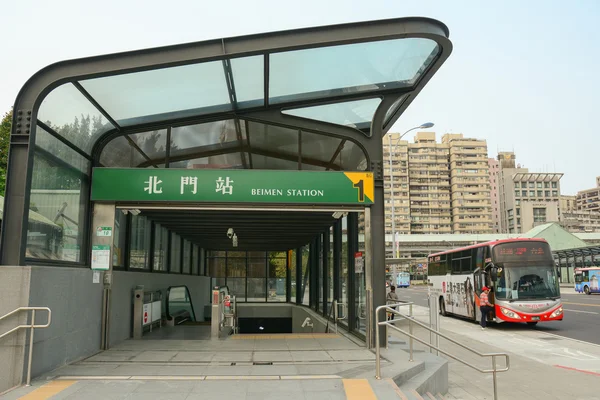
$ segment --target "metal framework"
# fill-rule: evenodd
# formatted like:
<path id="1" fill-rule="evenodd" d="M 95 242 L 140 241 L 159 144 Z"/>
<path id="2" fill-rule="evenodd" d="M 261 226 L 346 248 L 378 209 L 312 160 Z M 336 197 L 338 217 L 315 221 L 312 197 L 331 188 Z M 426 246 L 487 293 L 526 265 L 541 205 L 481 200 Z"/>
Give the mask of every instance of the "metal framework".
<path id="1" fill-rule="evenodd" d="M 221 39 L 60 62 L 44 68 L 27 81 L 19 93 L 15 103 L 10 145 L 0 255 L 0 265 L 25 265 L 27 230 L 34 156 L 39 148 L 36 144 L 36 131 L 40 128 L 90 162 L 88 176 L 93 167 L 100 165 L 99 159 L 102 149 L 113 139 L 123 137 L 144 159 L 140 166 L 155 167 L 159 164 L 172 162 L 183 157 L 202 157 L 212 154 L 239 152 L 245 168 L 255 168 L 256 160 L 252 158 L 259 155 L 297 162 L 300 169 L 304 163 L 329 170 L 341 169 L 334 161 L 346 142 L 352 142 L 364 152 L 367 162 L 366 169 L 375 173 L 375 202 L 371 207 L 370 231 L 373 245 L 371 264 L 376 267 L 369 278 L 373 285 L 372 309 L 385 302 L 384 269 L 385 260 L 383 166 L 383 136 L 400 116 L 453 51 L 447 27 L 439 21 L 425 18 L 400 18 L 394 19 L 337 25 Z M 411 79 L 389 79 L 324 90 L 314 90 L 296 95 L 273 95 L 272 78 L 272 62 L 279 54 L 339 46 L 401 40 L 425 39 L 435 43 L 435 49 Z M 166 70 L 170 68 L 191 66 L 220 61 L 229 104 L 160 112 L 138 117 L 117 118 L 86 84 L 89 80 L 122 76 L 128 74 Z M 38 118 L 40 107 L 47 96 L 60 86 L 72 83 L 77 90 L 111 125 L 106 131 L 91 138 L 87 149 L 68 140 Z M 227 148 L 207 147 L 191 149 L 184 155 L 176 155 L 167 148 L 164 157 L 154 159 L 137 146 L 130 136 L 137 133 L 165 129 L 169 141 L 174 127 L 223 120 L 234 120 L 237 140 Z M 381 99 L 370 121 L 348 125 L 290 115 L 286 110 L 319 106 L 347 104 L 370 99 Z M 297 130 L 299 139 L 297 155 L 262 149 L 252 143 L 252 134 L 243 139 L 242 128 L 253 122 Z M 257 57 L 262 60 L 264 91 L 259 101 L 240 101 L 242 87 L 234 71 L 235 62 L 245 57 Z M 338 138 L 342 141 L 330 151 L 331 157 L 325 161 L 313 159 L 301 151 L 303 132 Z M 83 182 L 81 200 L 84 225 L 79 227 L 81 231 L 90 232 L 91 214 L 89 200 L 89 182 Z M 89 264 L 89 236 L 82 243 L 83 265 Z"/>

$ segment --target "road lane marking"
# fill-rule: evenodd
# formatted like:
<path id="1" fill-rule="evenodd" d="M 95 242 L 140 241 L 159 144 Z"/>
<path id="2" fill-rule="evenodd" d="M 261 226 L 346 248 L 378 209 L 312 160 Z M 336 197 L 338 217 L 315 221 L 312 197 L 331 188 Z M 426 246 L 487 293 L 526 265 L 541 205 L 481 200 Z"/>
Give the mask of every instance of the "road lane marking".
<path id="1" fill-rule="evenodd" d="M 553 365 L 556 367 L 574 371 L 580 372 L 588 374 L 591 374 L 596 376 L 600 376 L 600 373 L 586 370 L 583 370 L 575 368 L 559 365 Z"/>
<path id="2" fill-rule="evenodd" d="M 596 307 L 600 307 L 600 304 L 592 304 L 582 303 L 566 302 L 562 302 L 562 304 L 577 305 L 583 306 Z"/>
<path id="3" fill-rule="evenodd" d="M 578 310 L 568 309 L 565 308 L 564 311 L 574 312 L 579 313 L 596 314 L 600 314 L 598 312 L 594 312 Z"/>

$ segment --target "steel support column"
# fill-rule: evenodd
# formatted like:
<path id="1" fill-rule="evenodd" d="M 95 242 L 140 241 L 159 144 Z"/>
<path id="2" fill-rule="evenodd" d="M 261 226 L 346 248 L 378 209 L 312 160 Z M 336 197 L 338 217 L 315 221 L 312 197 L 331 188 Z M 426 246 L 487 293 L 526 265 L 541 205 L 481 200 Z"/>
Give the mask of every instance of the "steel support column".
<path id="1" fill-rule="evenodd" d="M 296 304 L 302 304 L 302 292 L 303 294 L 302 285 L 302 254 L 304 248 L 300 247 L 296 249 Z"/>
<path id="2" fill-rule="evenodd" d="M 330 264 L 329 260 L 330 246 L 330 231 L 329 229 L 322 235 L 323 241 L 322 251 L 323 257 L 322 267 L 323 269 L 322 281 L 323 301 L 323 314 L 326 318 L 328 316 L 329 308 L 329 301 L 331 300 L 329 297 L 329 272 Z"/>
<path id="3" fill-rule="evenodd" d="M 342 228 L 341 221 L 339 220 L 334 224 L 333 235 L 333 300 L 337 300 L 339 302 L 341 295 L 340 277 L 341 265 L 342 236 Z"/>
<path id="4" fill-rule="evenodd" d="M 347 255 L 348 259 L 348 280 L 347 284 L 348 302 L 348 327 L 350 331 L 356 330 L 356 293 L 355 258 L 355 254 L 358 250 L 358 215 L 354 211 L 348 214 L 347 220 L 348 250 Z"/>

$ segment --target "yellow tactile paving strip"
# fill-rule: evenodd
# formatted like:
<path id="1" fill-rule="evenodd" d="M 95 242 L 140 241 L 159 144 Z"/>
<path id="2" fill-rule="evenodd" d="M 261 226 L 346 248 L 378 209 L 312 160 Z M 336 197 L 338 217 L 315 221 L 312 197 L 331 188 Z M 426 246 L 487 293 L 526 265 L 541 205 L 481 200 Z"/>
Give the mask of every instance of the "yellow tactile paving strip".
<path id="1" fill-rule="evenodd" d="M 344 390 L 346 394 L 347 400 L 378 400 L 370 385 L 367 379 L 343 379 Z"/>
<path id="2" fill-rule="evenodd" d="M 264 334 L 241 334 L 233 335 L 230 339 L 245 340 L 249 340 L 282 339 L 308 339 L 331 338 L 336 338 L 341 337 L 334 333 L 320 333 L 312 334 L 272 334 L 268 335 Z"/>
<path id="3" fill-rule="evenodd" d="M 53 396 L 61 392 L 76 383 L 78 381 L 72 380 L 61 380 L 59 381 L 53 381 L 46 384 L 26 395 L 19 398 L 19 400 L 43 400 L 48 399 Z"/>

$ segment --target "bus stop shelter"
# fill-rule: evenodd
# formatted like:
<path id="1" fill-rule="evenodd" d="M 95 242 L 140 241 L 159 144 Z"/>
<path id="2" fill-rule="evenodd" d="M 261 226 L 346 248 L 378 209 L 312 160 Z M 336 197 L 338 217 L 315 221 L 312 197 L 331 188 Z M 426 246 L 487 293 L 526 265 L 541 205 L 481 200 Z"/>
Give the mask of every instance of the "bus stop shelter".
<path id="1" fill-rule="evenodd" d="M 292 170 L 368 172 L 374 176 L 374 195 L 365 227 L 371 237 L 366 264 L 366 290 L 371 300 L 368 342 L 374 343 L 373 311 L 385 302 L 385 260 L 384 171 L 383 138 L 453 51 L 446 25 L 428 18 L 398 18 L 219 39 L 59 62 L 42 69 L 26 82 L 15 101 L 10 147 L 0 253 L 2 266 L 46 266 L 90 268 L 94 232 L 92 225 L 91 177 L 95 168 L 180 168 L 182 162 L 194 163 L 194 168 L 213 169 Z M 62 228 L 62 238 L 43 241 L 27 233 L 30 214 L 51 208 Z M 287 239 L 274 246 L 280 250 L 306 238 L 303 229 L 293 230 L 293 225 L 307 220 L 291 219 Z M 45 190 L 52 190 L 69 200 L 52 203 L 44 198 Z"/>

